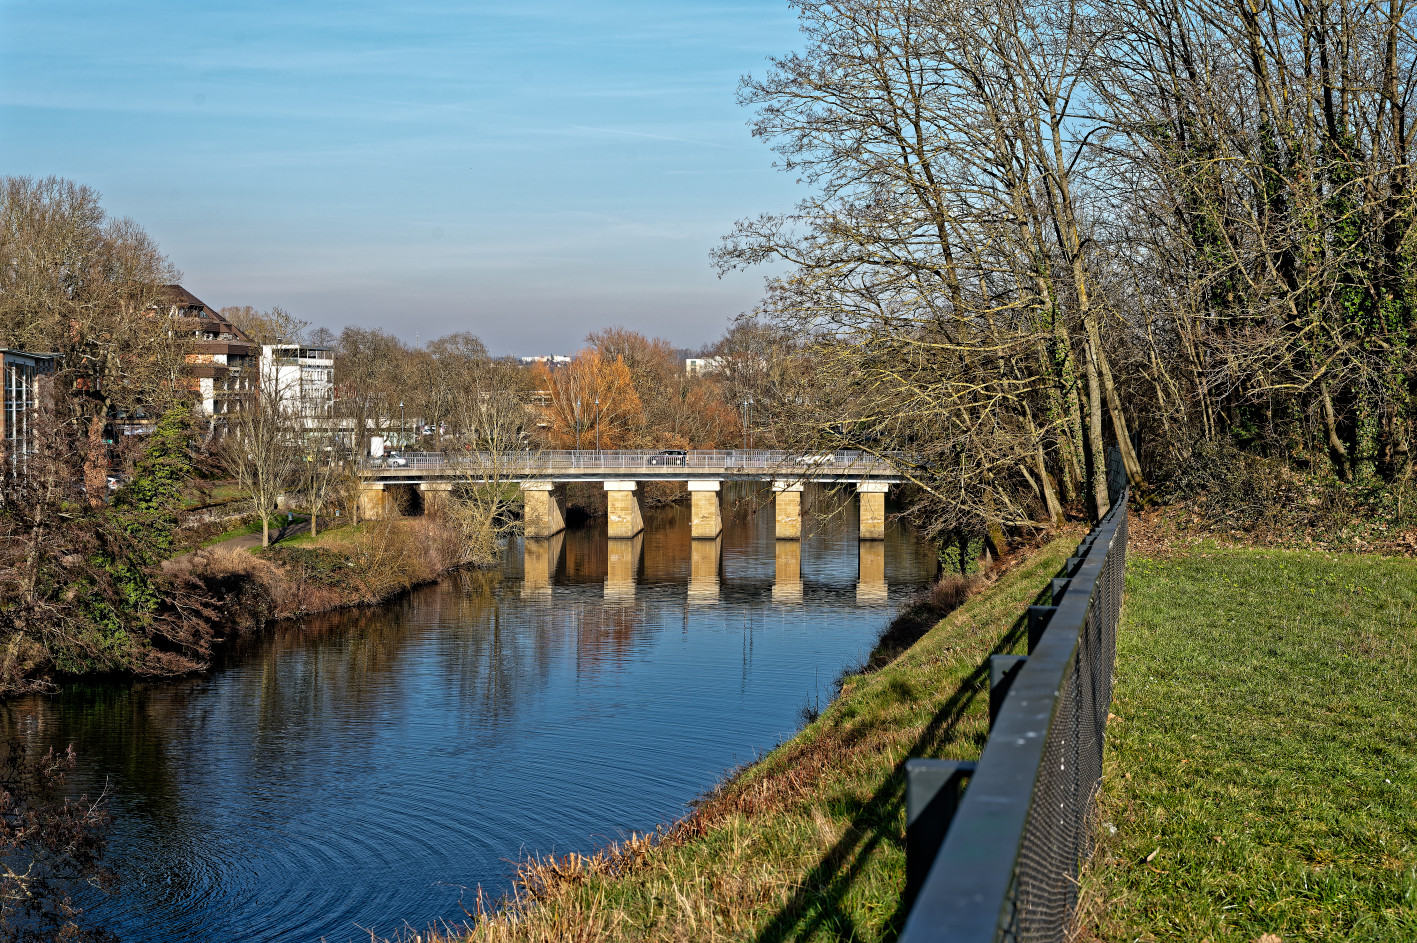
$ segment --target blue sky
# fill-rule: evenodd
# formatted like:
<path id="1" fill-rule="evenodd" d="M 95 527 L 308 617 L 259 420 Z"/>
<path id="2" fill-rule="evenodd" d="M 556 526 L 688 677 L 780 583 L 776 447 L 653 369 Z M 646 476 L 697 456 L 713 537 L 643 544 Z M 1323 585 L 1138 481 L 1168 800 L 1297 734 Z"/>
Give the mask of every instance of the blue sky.
<path id="1" fill-rule="evenodd" d="M 463 329 L 479 334 L 496 353 L 567 352 L 596 328 L 619 323 L 690 347 L 710 341 L 761 295 L 763 271 L 716 277 L 707 256 L 736 218 L 789 207 L 798 196 L 791 178 L 772 169 L 773 155 L 745 127 L 751 114 L 734 103 L 737 78 L 798 45 L 795 21 L 784 0 L 638 2 L 265 2 L 231 3 L 0 0 L 0 174 L 63 175 L 101 190 L 110 213 L 132 216 L 157 238 L 195 294 L 212 304 L 280 305 L 319 326 L 382 326 L 412 342 Z"/>

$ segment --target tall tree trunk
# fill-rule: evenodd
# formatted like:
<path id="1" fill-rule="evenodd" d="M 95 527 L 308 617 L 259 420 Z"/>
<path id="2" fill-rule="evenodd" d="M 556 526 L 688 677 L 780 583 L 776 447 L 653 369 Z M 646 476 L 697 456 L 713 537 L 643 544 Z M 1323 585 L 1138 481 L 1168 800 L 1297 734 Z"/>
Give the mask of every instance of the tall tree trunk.
<path id="1" fill-rule="evenodd" d="M 107 490 L 108 462 L 107 448 L 103 436 L 108 411 L 101 404 L 98 412 L 87 419 L 87 437 L 84 462 L 84 482 L 87 502 L 91 508 L 102 506 Z"/>
<path id="2" fill-rule="evenodd" d="M 1095 316 L 1091 312 L 1086 318 L 1090 344 L 1097 357 L 1100 376 L 1113 424 L 1119 450 L 1130 482 L 1133 487 L 1142 487 L 1145 483 L 1138 459 L 1132 445 L 1126 420 L 1105 353 L 1102 347 Z"/>
<path id="3" fill-rule="evenodd" d="M 1110 501 L 1107 488 L 1105 452 L 1102 429 L 1102 397 L 1096 352 L 1089 339 L 1086 362 L 1089 413 L 1088 420 L 1088 442 L 1090 454 L 1090 467 L 1092 490 L 1097 521 L 1104 517 L 1110 509 Z"/>
<path id="4" fill-rule="evenodd" d="M 1348 451 L 1337 431 L 1336 418 L 1327 380 L 1322 380 L 1319 387 L 1322 409 L 1330 452 L 1330 459 L 1341 480 L 1349 482 L 1352 478 Z"/>

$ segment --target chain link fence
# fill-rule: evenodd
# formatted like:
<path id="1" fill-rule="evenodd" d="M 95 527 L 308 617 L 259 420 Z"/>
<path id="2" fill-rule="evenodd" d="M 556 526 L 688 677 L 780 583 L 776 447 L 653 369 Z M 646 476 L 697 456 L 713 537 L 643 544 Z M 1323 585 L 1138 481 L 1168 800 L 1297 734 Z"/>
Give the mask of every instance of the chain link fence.
<path id="1" fill-rule="evenodd" d="M 978 764 L 959 764 L 953 777 L 940 774 L 941 761 L 907 761 L 908 807 L 907 854 L 930 858 L 908 864 L 907 898 L 914 901 L 899 939 L 903 942 L 1065 941 L 1076 906 L 1079 874 L 1092 849 L 1092 812 L 1101 778 L 1106 725 L 1111 701 L 1116 631 L 1121 612 L 1127 541 L 1127 481 L 1118 456 L 1111 454 L 1107 471 L 1113 507 L 1080 545 L 1051 586 L 1052 606 L 1031 607 L 1030 656 L 996 656 L 991 672 L 991 732 Z M 939 802 L 920 790 L 958 787 L 966 777 L 969 783 L 957 801 Z M 911 832 L 945 836 L 933 849 L 911 840 Z M 932 808 L 954 814 L 951 822 L 929 821 Z"/>

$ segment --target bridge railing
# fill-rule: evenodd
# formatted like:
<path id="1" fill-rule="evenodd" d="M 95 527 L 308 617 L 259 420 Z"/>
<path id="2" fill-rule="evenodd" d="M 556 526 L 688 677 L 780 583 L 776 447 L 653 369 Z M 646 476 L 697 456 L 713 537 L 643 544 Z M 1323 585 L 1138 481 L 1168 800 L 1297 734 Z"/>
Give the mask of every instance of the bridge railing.
<path id="1" fill-rule="evenodd" d="M 835 476 L 868 471 L 878 473 L 895 468 L 890 460 L 866 452 L 850 450 L 816 453 L 802 453 L 777 450 L 690 450 L 681 455 L 667 454 L 659 450 L 544 450 L 496 454 L 476 451 L 433 452 L 400 452 L 397 457 L 407 465 L 391 465 L 391 457 L 365 459 L 360 467 L 371 470 L 397 468 L 416 470 L 436 470 L 462 468 L 472 470 L 497 468 L 508 474 L 539 473 L 583 470 L 587 472 L 684 468 L 707 470 L 772 472 L 787 477 Z"/>
<path id="2" fill-rule="evenodd" d="M 980 943 L 1067 940 L 1076 905 L 1079 872 L 1092 850 L 1092 809 L 1101 779 L 1105 730 L 1111 701 L 1116 632 L 1121 610 L 1127 545 L 1127 487 L 1119 462 L 1108 456 L 1113 508 L 1081 543 L 1050 588 L 1052 605 L 1029 607 L 1027 656 L 994 655 L 990 664 L 990 734 L 977 764 L 935 760 L 907 760 L 907 883 L 904 903 L 910 908 L 899 943 Z"/>

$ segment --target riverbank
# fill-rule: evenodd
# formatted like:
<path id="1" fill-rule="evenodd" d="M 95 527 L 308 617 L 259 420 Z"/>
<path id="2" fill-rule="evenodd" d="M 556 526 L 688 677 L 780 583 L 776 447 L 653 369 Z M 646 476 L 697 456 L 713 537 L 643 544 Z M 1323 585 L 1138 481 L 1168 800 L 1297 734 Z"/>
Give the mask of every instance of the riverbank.
<path id="1" fill-rule="evenodd" d="M 1172 939 L 1233 941 L 1417 939 L 1417 690 L 1411 684 L 1417 653 L 1417 561 L 1383 556 L 1228 547 L 1205 542 L 1133 554 L 1128 562 L 1126 607 L 1118 639 L 1116 679 L 1099 821 L 1101 842 L 1085 884 L 1081 939 L 1114 941 Z"/>
<path id="2" fill-rule="evenodd" d="M 436 518 L 420 517 L 372 521 L 326 530 L 313 537 L 306 532 L 262 549 L 219 545 L 194 551 L 164 566 L 164 571 L 175 587 L 198 587 L 226 601 L 221 618 L 226 642 L 260 629 L 266 623 L 357 607 L 378 605 L 421 585 L 437 581 L 455 569 L 467 565 L 463 534 L 452 524 Z"/>
<path id="3" fill-rule="evenodd" d="M 1076 544 L 1076 533 L 1051 541 L 1016 564 L 924 634 L 900 656 L 874 671 L 846 678 L 840 696 L 796 736 L 727 781 L 703 800 L 693 814 L 653 836 L 636 836 L 595 855 L 542 859 L 521 866 L 516 896 L 499 908 L 478 900 L 478 918 L 469 936 L 440 938 L 474 941 L 786 939 L 884 939 L 893 935 L 900 925 L 899 894 L 904 882 L 904 788 L 900 765 L 909 756 L 976 759 L 987 733 L 987 659 L 990 654 L 1020 650 L 1025 643 L 1025 612 Z"/>

